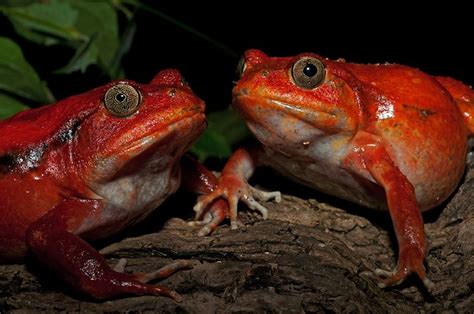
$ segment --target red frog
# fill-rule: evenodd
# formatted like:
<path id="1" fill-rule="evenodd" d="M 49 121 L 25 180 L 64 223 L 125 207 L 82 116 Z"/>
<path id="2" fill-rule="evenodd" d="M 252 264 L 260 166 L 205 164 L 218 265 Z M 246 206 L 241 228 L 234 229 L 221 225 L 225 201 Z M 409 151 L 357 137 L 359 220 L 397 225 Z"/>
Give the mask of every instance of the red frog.
<path id="1" fill-rule="evenodd" d="M 94 298 L 102 299 L 125 294 L 143 294 L 166 295 L 179 300 L 178 293 L 164 287 L 145 283 L 151 280 L 167 276 L 178 269 L 191 266 L 189 262 L 179 261 L 151 274 L 123 274 L 123 261 L 114 269 L 109 267 L 102 256 L 85 241 L 103 238 L 114 234 L 122 229 L 143 219 L 179 187 L 181 178 L 180 158 L 205 128 L 204 102 L 195 96 L 176 70 L 161 71 L 149 84 L 139 84 L 129 80 L 117 81 L 48 106 L 22 112 L 0 123 L 0 223 L 0 261 L 15 262 L 21 260 L 29 251 L 75 288 Z M 210 191 L 215 178 L 201 166 L 195 164 L 202 173 L 191 173 L 189 185 L 202 192 Z M 220 205 L 227 206 L 224 200 Z"/>
<path id="2" fill-rule="evenodd" d="M 265 201 L 271 198 L 280 199 L 279 192 L 262 192 L 248 185 L 247 180 L 258 165 L 267 165 L 296 181 L 313 188 L 367 207 L 389 211 L 397 237 L 399 248 L 398 266 L 394 272 L 376 269 L 375 273 L 383 277 L 380 283 L 382 287 L 399 284 L 411 273 L 416 273 L 429 289 L 434 285 L 426 276 L 423 263 L 426 255 L 427 245 L 421 212 L 437 206 L 449 196 L 459 183 L 465 169 L 468 140 L 474 133 L 474 92 L 464 84 L 450 78 L 430 76 L 416 69 L 395 64 L 369 65 L 347 63 L 343 60 L 332 61 L 315 54 L 306 53 L 291 57 L 270 57 L 258 50 L 248 50 L 240 63 L 240 78 L 233 90 L 233 106 L 241 115 L 262 146 L 257 150 L 238 149 L 231 157 L 222 171 L 218 188 L 201 199 L 195 207 L 197 217 L 216 225 L 226 216 L 224 212 L 206 216 L 208 204 L 216 198 L 224 198 L 229 201 L 231 226 L 237 228 L 237 204 L 240 199 L 251 208 L 258 210 L 266 217 L 268 211 L 257 201 Z"/>

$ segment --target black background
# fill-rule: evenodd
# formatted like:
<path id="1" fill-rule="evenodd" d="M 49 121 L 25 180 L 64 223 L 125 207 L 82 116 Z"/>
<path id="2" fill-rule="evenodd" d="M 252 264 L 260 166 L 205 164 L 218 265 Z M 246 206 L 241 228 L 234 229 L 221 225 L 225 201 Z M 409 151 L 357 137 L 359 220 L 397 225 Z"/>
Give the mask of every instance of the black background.
<path id="1" fill-rule="evenodd" d="M 261 49 L 270 55 L 286 56 L 308 51 L 332 58 L 342 57 L 349 61 L 365 63 L 394 62 L 419 68 L 431 74 L 451 76 L 470 84 L 474 83 L 473 64 L 473 18 L 468 8 L 446 3 L 421 7 L 395 5 L 388 2 L 381 2 L 364 7 L 359 5 L 348 6 L 340 2 L 307 1 L 303 2 L 291 1 L 266 2 L 256 1 L 221 1 L 205 6 L 201 0 L 186 4 L 175 1 L 160 1 L 155 7 L 197 29 L 229 47 L 238 55 L 250 48 Z M 127 72 L 133 78 L 147 80 L 159 69 L 165 67 L 178 67 L 199 96 L 206 100 L 210 109 L 229 105 L 234 72 L 238 59 L 175 27 L 147 14 L 142 14 L 138 21 L 137 37 L 131 52 L 126 59 Z M 158 1 L 147 1 L 150 5 Z"/>
<path id="2" fill-rule="evenodd" d="M 228 47 L 233 55 L 158 17 L 142 10 L 136 14 L 137 31 L 130 53 L 123 59 L 127 78 L 147 83 L 160 69 L 171 67 L 179 69 L 197 94 L 207 102 L 210 111 L 223 108 L 230 104 L 230 93 L 235 75 L 235 67 L 242 52 L 250 48 L 258 48 L 270 55 L 281 56 L 293 55 L 303 52 L 314 52 L 332 59 L 341 57 L 351 62 L 368 63 L 394 62 L 416 67 L 434 75 L 452 76 L 469 84 L 474 84 L 473 64 L 473 31 L 471 9 L 454 3 L 444 3 L 421 6 L 414 2 L 409 6 L 398 3 L 380 2 L 365 6 L 345 4 L 341 2 L 299 1 L 220 1 L 215 3 L 199 1 L 143 1 L 148 5 L 176 19 Z M 82 92 L 102 84 L 109 80 L 92 67 L 84 74 L 78 73 L 67 76 L 52 74 L 53 70 L 65 65 L 74 52 L 70 49 L 54 47 L 47 48 L 28 43 L 15 36 L 9 24 L 4 19 L 0 24 L 1 32 L 16 39 L 23 48 L 26 57 L 40 73 L 41 77 L 47 81 L 54 94 L 59 98 Z M 121 28 L 125 23 L 121 17 Z"/>

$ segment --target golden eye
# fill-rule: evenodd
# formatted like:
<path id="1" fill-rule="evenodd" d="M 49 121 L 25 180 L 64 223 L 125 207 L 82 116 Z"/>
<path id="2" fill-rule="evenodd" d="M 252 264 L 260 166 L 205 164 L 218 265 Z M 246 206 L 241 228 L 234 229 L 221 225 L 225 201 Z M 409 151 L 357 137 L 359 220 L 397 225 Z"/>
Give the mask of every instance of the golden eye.
<path id="1" fill-rule="evenodd" d="M 140 105 L 141 101 L 141 97 L 139 92 L 135 88 L 130 85 L 121 83 L 113 86 L 106 92 L 104 99 L 105 106 L 110 113 L 116 116 L 121 117 L 127 117 L 131 115 L 137 111 Z"/>
<path id="2" fill-rule="evenodd" d="M 313 89 L 318 86 L 324 81 L 326 72 L 324 65 L 320 60 L 313 57 L 303 57 L 294 63 L 291 72 L 293 79 L 296 85 L 302 88 L 307 89 Z"/>

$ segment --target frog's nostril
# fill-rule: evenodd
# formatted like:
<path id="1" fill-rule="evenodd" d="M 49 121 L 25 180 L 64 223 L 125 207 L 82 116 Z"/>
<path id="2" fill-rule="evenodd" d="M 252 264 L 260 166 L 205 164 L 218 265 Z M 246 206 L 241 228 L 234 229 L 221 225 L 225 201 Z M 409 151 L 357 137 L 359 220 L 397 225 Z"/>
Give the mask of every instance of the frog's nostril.
<path id="1" fill-rule="evenodd" d="M 168 90 L 168 94 L 171 98 L 172 97 L 176 96 L 176 89 L 174 88 L 172 88 Z"/>

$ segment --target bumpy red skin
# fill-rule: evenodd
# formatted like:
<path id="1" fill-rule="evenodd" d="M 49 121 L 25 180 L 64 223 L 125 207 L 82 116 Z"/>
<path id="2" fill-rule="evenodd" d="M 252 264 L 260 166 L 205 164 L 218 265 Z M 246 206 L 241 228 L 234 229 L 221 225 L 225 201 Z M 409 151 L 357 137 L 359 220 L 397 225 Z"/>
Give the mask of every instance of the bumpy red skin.
<path id="1" fill-rule="evenodd" d="M 198 203 L 195 209 L 201 211 L 215 196 L 229 199 L 231 217 L 236 217 L 232 199 L 236 197 L 246 202 L 251 198 L 259 199 L 250 189 L 246 181 L 258 164 L 269 165 L 303 184 L 366 206 L 390 211 L 399 246 L 398 269 L 393 273 L 377 271 L 386 278 L 380 286 L 394 285 L 401 282 L 412 272 L 416 273 L 428 287 L 433 286 L 426 277 L 423 264 L 427 248 L 421 211 L 435 207 L 448 197 L 458 184 L 465 168 L 468 138 L 474 134 L 474 91 L 462 83 L 449 78 L 435 78 L 415 69 L 399 65 L 362 65 L 328 60 L 317 55 L 308 53 L 292 57 L 279 58 L 269 57 L 259 50 L 250 50 L 245 53 L 245 68 L 233 91 L 233 103 L 263 147 L 263 153 L 249 153 L 244 149 L 237 150 L 223 169 L 217 188 Z M 298 86 L 292 76 L 292 65 L 303 57 L 317 58 L 324 64 L 326 73 L 323 83 L 313 89 L 305 89 Z"/>
<path id="2" fill-rule="evenodd" d="M 111 115 L 103 104 L 104 94 L 116 81 L 93 90 L 38 109 L 26 111 L 0 123 L 0 216 L 0 261 L 12 262 L 21 261 L 29 251 L 76 289 L 94 298 L 103 299 L 126 294 L 143 294 L 166 295 L 179 300 L 179 295 L 165 287 L 144 283 L 165 276 L 180 268 L 189 267 L 189 263 L 180 262 L 153 274 L 125 274 L 111 269 L 100 254 L 85 241 L 106 237 L 143 218 L 160 202 L 176 189 L 180 179 L 179 159 L 205 128 L 204 103 L 194 95 L 176 70 L 161 71 L 149 84 L 140 84 L 130 81 L 120 81 L 136 88 L 141 94 L 142 102 L 138 111 L 129 117 L 121 118 Z M 98 194 L 94 187 L 143 170 L 144 165 L 155 151 L 168 156 L 163 165 L 151 163 L 150 172 L 163 173 L 163 182 L 148 182 L 152 186 L 156 184 L 170 184 L 169 188 L 165 186 L 144 210 L 132 206 L 141 199 L 139 193 L 131 191 L 123 200 L 132 207 L 114 206 L 114 193 L 108 198 Z M 206 192 L 206 182 L 216 180 L 212 173 L 201 174 L 190 173 L 191 181 L 188 185 L 200 191 Z M 129 146 L 142 140 L 146 136 L 151 136 L 155 142 L 150 148 L 136 156 L 131 157 L 141 145 Z M 135 180 L 133 184 L 140 184 L 141 180 Z M 123 196 L 117 193 L 116 198 Z"/>

